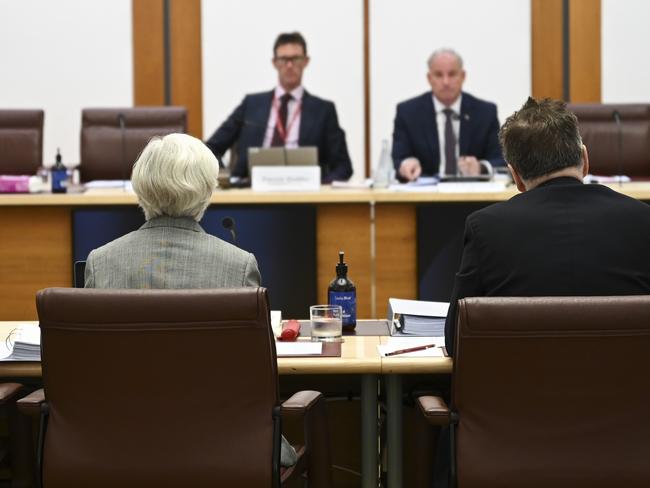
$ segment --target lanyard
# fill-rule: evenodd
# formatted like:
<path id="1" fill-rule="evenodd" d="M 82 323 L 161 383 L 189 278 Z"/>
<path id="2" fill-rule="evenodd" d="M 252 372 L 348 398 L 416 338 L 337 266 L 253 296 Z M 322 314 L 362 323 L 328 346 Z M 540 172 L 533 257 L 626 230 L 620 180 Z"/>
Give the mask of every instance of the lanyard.
<path id="1" fill-rule="evenodd" d="M 276 120 L 276 128 L 281 139 L 284 145 L 286 144 L 287 138 L 290 131 L 297 118 L 301 112 L 301 100 L 296 101 L 297 105 L 292 116 L 287 125 L 286 130 L 283 124 L 279 112 L 279 98 L 275 97 L 273 103 L 273 109 L 275 114 Z M 287 108 L 288 111 L 288 105 Z"/>

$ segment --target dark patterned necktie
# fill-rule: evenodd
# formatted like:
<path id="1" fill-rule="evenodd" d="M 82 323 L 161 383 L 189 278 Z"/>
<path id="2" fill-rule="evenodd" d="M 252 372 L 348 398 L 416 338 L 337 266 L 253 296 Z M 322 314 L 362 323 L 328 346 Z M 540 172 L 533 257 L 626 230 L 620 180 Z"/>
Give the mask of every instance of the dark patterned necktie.
<path id="1" fill-rule="evenodd" d="M 274 130 L 272 139 L 271 143 L 271 147 L 284 146 L 286 141 L 288 137 L 287 119 L 288 115 L 288 105 L 289 101 L 293 99 L 292 95 L 290 93 L 286 93 L 280 98 L 281 102 L 280 107 L 278 115 L 280 124 L 276 123 Z M 283 129 L 284 137 L 278 128 L 278 125 L 281 125 Z"/>
<path id="2" fill-rule="evenodd" d="M 453 130 L 452 119 L 454 113 L 452 109 L 448 108 L 442 110 L 446 117 L 445 126 L 445 175 L 456 175 L 457 171 L 456 150 L 456 137 Z"/>

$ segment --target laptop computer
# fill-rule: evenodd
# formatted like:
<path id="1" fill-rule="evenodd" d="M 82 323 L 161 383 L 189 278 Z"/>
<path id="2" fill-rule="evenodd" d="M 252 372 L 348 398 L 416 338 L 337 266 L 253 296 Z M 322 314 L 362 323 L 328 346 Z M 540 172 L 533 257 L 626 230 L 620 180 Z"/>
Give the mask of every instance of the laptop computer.
<path id="1" fill-rule="evenodd" d="M 291 166 L 314 166 L 318 165 L 318 149 L 314 146 L 306 146 L 302 147 L 285 149 L 286 165 Z"/>
<path id="2" fill-rule="evenodd" d="M 253 147 L 248 148 L 248 158 L 249 170 L 254 166 L 262 166 L 285 165 L 285 147 L 271 147 L 269 148 Z"/>
<path id="3" fill-rule="evenodd" d="M 318 165 L 318 151 L 316 146 L 305 146 L 296 148 L 272 147 L 267 148 L 257 147 L 250 147 L 248 150 L 248 158 L 249 170 L 254 166 L 286 166 L 311 166 Z"/>

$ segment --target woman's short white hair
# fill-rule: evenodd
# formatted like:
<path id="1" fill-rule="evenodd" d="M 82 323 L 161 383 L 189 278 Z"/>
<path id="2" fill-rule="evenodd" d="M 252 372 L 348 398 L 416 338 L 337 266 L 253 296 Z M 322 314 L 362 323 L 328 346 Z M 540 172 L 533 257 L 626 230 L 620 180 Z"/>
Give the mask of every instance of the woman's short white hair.
<path id="1" fill-rule="evenodd" d="M 134 165 L 131 178 L 134 190 L 147 220 L 160 216 L 190 217 L 199 222 L 210 202 L 211 196 L 217 185 L 219 166 L 216 157 L 202 141 L 186 134 L 175 133 L 160 137 L 152 138 L 142 152 Z"/>

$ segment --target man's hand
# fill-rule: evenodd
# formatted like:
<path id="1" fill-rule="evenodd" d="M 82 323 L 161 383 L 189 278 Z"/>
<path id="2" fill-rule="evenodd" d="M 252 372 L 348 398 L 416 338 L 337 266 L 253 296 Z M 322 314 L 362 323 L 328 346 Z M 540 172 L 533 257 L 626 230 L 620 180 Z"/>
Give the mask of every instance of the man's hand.
<path id="1" fill-rule="evenodd" d="M 404 179 L 408 181 L 413 181 L 417 179 L 420 175 L 422 170 L 419 160 L 416 158 L 407 158 L 401 162 L 399 169 L 399 175 Z"/>
<path id="2" fill-rule="evenodd" d="M 476 157 L 472 156 L 459 156 L 457 163 L 459 172 L 463 176 L 477 176 L 481 174 L 481 164 Z"/>

